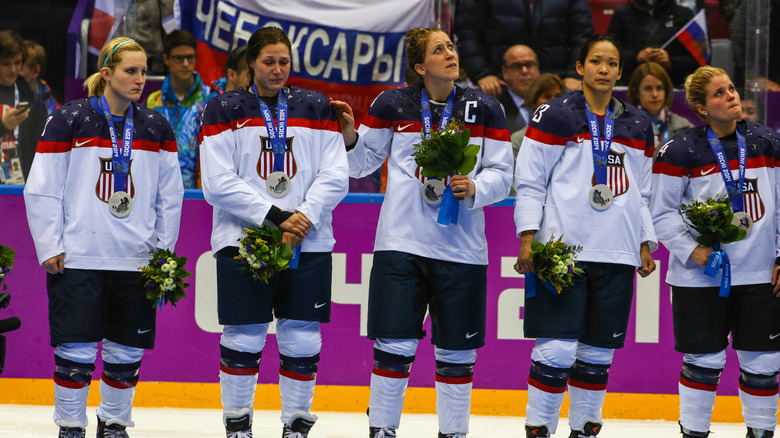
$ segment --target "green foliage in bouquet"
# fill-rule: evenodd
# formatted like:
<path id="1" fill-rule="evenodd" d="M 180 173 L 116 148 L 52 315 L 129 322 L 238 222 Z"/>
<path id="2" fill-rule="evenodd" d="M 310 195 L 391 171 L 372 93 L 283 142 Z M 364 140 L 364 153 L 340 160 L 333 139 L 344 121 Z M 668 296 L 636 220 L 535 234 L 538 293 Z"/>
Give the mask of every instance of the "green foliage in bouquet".
<path id="1" fill-rule="evenodd" d="M 746 231 L 733 224 L 734 215 L 729 197 L 725 194 L 714 198 L 710 197 L 705 201 L 692 200 L 689 205 L 683 204 L 679 207 L 686 223 L 701 235 L 695 238 L 699 244 L 708 247 L 713 247 L 718 244 L 727 244 L 742 240 L 746 237 Z"/>
<path id="2" fill-rule="evenodd" d="M 144 276 L 146 280 L 145 288 L 147 292 L 146 298 L 153 302 L 153 306 L 157 304 L 169 303 L 175 306 L 180 299 L 187 298 L 184 289 L 190 285 L 183 282 L 183 278 L 193 276 L 184 268 L 188 257 L 177 257 L 176 253 L 166 249 L 156 249 L 150 251 L 152 257 L 148 265 L 143 267 L 139 268 Z"/>
<path id="3" fill-rule="evenodd" d="M 541 280 L 555 287 L 557 293 L 561 293 L 562 289 L 571 285 L 573 280 L 574 275 L 583 274 L 583 270 L 575 266 L 576 261 L 575 256 L 582 250 L 582 246 L 572 246 L 565 244 L 562 240 L 562 236 L 556 240 L 553 235 L 546 244 L 535 241 L 531 243 L 531 257 L 537 277 Z"/>
<path id="4" fill-rule="evenodd" d="M 0 244 L 0 286 L 2 286 L 2 290 L 7 290 L 6 278 L 10 271 L 13 266 L 15 257 L 15 251 L 9 247 Z"/>
<path id="5" fill-rule="evenodd" d="M 271 277 L 277 272 L 287 269 L 290 261 L 293 257 L 293 251 L 290 245 L 282 241 L 283 233 L 280 228 L 264 226 L 260 228 L 245 229 L 247 236 L 239 240 L 239 255 L 234 258 L 244 262 L 241 269 L 252 273 L 254 278 L 268 283 Z"/>
<path id="6" fill-rule="evenodd" d="M 415 150 L 412 155 L 418 165 L 422 167 L 422 175 L 426 177 L 433 177 L 441 179 L 453 174 L 467 174 L 473 170 L 477 161 L 477 155 L 480 149 L 479 145 L 469 145 L 470 131 L 459 121 L 452 119 L 444 131 L 433 131 L 430 138 L 426 138 L 421 134 L 422 138 L 421 143 L 414 145 Z"/>

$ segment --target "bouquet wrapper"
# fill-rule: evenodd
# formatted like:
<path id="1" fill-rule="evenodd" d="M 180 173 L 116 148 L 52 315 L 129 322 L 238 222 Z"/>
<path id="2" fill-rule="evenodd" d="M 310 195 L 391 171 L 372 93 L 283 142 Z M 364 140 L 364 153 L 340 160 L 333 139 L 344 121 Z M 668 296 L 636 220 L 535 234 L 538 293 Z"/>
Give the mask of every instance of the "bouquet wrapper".
<path id="1" fill-rule="evenodd" d="M 293 249 L 293 258 L 289 261 L 288 265 L 289 269 L 297 270 L 300 259 L 301 250 L 301 246 L 296 247 L 298 248 Z"/>
<path id="2" fill-rule="evenodd" d="M 457 199 L 454 195 L 450 186 L 448 184 L 443 193 L 437 220 L 437 223 L 442 225 L 457 224 L 459 208 L 459 203 Z"/>
<path id="3" fill-rule="evenodd" d="M 537 290 L 536 287 L 538 278 L 535 272 L 525 273 L 525 292 L 526 298 L 536 297 Z M 546 289 L 555 295 L 559 294 L 554 286 L 546 282 L 539 280 L 538 282 L 542 284 L 545 289 Z"/>
<path id="4" fill-rule="evenodd" d="M 719 293 L 719 297 L 728 297 L 730 291 L 731 281 L 730 262 L 726 251 L 721 249 L 719 244 L 715 246 L 704 271 L 706 275 L 715 278 L 717 274 L 718 270 L 722 269 L 722 275 Z"/>

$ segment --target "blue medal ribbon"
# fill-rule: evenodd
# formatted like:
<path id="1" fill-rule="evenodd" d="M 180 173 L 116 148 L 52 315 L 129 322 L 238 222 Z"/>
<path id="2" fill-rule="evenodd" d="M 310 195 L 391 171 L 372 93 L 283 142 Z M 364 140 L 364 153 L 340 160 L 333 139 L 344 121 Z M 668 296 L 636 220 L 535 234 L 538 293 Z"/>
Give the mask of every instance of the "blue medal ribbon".
<path id="1" fill-rule="evenodd" d="M 536 290 L 537 281 L 543 285 L 543 287 L 555 295 L 559 294 L 558 293 L 557 289 L 551 284 L 538 279 L 537 275 L 535 272 L 525 273 L 525 294 L 526 298 L 536 297 Z"/>
<path id="2" fill-rule="evenodd" d="M 437 219 L 437 223 L 442 225 L 457 224 L 459 208 L 458 201 L 454 195 L 450 186 L 446 185 L 443 195 Z M 422 103 L 421 108 L 423 127 L 423 135 L 427 138 L 431 138 L 432 126 L 432 114 L 427 90 L 423 88 L 422 93 Z M 445 130 L 449 124 L 453 111 L 456 89 L 454 86 L 448 97 L 440 119 L 439 131 Z"/>
<path id="3" fill-rule="evenodd" d="M 251 88 L 259 104 L 269 136 L 269 140 L 273 149 L 273 172 L 284 172 L 284 167 L 286 144 L 286 139 L 287 117 L 288 109 L 286 93 L 283 87 L 279 92 L 277 100 L 277 108 L 278 118 L 276 128 L 274 125 L 274 119 L 270 109 L 259 95 L 256 85 L 253 83 Z M 301 246 L 293 249 L 293 258 L 288 262 L 289 269 L 297 269 L 300 258 Z"/>
<path id="4" fill-rule="evenodd" d="M 719 139 L 710 126 L 707 126 L 707 138 L 716 157 L 716 161 L 725 184 L 734 213 L 744 211 L 743 187 L 746 168 L 746 158 L 747 152 L 745 138 L 737 126 L 735 130 L 738 141 L 738 185 L 734 179 L 725 152 Z M 720 244 L 716 244 L 705 268 L 705 274 L 714 278 L 721 267 L 722 274 L 719 297 L 727 297 L 730 291 L 731 281 L 730 263 L 726 251 L 720 248 Z"/>
<path id="5" fill-rule="evenodd" d="M 129 172 L 129 167 L 133 135 L 133 107 L 132 102 L 128 108 L 124 128 L 124 132 L 121 149 L 117 137 L 112 115 L 105 96 L 101 96 L 99 100 L 100 106 L 108 125 L 112 146 L 113 153 L 112 158 L 112 169 L 114 177 L 115 192 L 126 192 Z"/>
<path id="6" fill-rule="evenodd" d="M 587 101 L 585 101 L 586 111 L 591 137 L 593 156 L 595 185 L 607 184 L 607 161 L 614 133 L 614 120 L 615 118 L 613 105 L 610 103 L 607 109 L 604 122 L 605 130 L 603 144 L 601 141 L 597 117 L 591 110 Z"/>

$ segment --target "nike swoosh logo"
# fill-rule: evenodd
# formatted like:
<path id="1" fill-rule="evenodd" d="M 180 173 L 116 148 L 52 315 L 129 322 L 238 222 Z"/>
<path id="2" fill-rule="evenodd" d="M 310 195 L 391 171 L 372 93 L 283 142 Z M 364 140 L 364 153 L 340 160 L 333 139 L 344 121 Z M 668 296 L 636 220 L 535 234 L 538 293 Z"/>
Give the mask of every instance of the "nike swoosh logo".
<path id="1" fill-rule="evenodd" d="M 613 338 L 617 338 L 623 335 L 624 333 L 625 332 L 621 332 L 619 333 L 613 333 Z"/>
<path id="2" fill-rule="evenodd" d="M 705 176 L 709 174 L 715 170 L 716 168 L 717 167 L 713 167 L 708 170 L 701 170 L 701 176 Z"/>
<path id="3" fill-rule="evenodd" d="M 577 138 L 577 142 L 580 143 L 582 143 L 584 141 L 584 137 L 578 136 Z"/>
<path id="4" fill-rule="evenodd" d="M 466 336 L 467 339 L 470 339 L 477 335 L 480 332 L 475 332 L 473 333 L 467 333 Z"/>
<path id="5" fill-rule="evenodd" d="M 326 303 L 315 303 L 314 306 L 315 309 L 318 309 L 326 305 Z"/>
<path id="6" fill-rule="evenodd" d="M 147 333 L 151 331 L 151 329 L 144 330 L 138 329 L 137 332 L 139 334 L 143 334 Z"/>
<path id="7" fill-rule="evenodd" d="M 91 139 L 83 141 L 76 141 L 75 146 L 76 147 L 80 147 L 86 144 L 91 142 L 93 140 Z"/>
<path id="8" fill-rule="evenodd" d="M 412 124 L 414 123 L 410 123 L 402 126 L 399 126 L 398 131 L 400 132 L 407 128 L 414 125 Z"/>
<path id="9" fill-rule="evenodd" d="M 250 120 L 245 120 L 245 121 L 237 123 L 237 128 L 241 128 L 246 125 L 249 121 Z"/>
<path id="10" fill-rule="evenodd" d="M 770 340 L 773 340 L 779 336 L 780 336 L 780 333 L 776 333 L 778 334 L 770 334 L 769 337 Z"/>

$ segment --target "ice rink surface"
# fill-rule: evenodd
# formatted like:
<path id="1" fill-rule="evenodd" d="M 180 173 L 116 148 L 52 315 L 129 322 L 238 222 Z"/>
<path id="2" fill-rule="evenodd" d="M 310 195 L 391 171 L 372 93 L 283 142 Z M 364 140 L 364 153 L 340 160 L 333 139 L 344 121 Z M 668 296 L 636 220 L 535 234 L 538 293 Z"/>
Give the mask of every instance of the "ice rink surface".
<path id="1" fill-rule="evenodd" d="M 134 413 L 135 428 L 127 428 L 131 438 L 146 438 L 225 437 L 221 410 L 157 408 L 135 408 Z M 0 405 L 0 438 L 52 438 L 57 436 L 57 429 L 51 419 L 53 407 L 48 406 Z M 309 438 L 364 438 L 368 436 L 367 417 L 363 414 L 353 413 L 315 412 L 320 418 L 309 433 Z M 679 428 L 676 422 L 656 421 L 607 420 L 598 438 L 680 438 Z M 524 417 L 474 416 L 471 419 L 469 438 L 524 437 Z M 436 416 L 428 414 L 404 414 L 398 433 L 398 438 L 436 438 L 438 430 Z M 253 431 L 255 438 L 280 437 L 282 427 L 277 411 L 255 411 Z M 743 424 L 713 424 L 711 429 L 718 438 L 740 438 L 745 436 L 746 431 Z M 87 429 L 87 437 L 95 437 L 95 407 L 88 407 L 90 425 Z M 569 430 L 565 417 L 560 423 L 556 437 L 568 438 Z"/>

